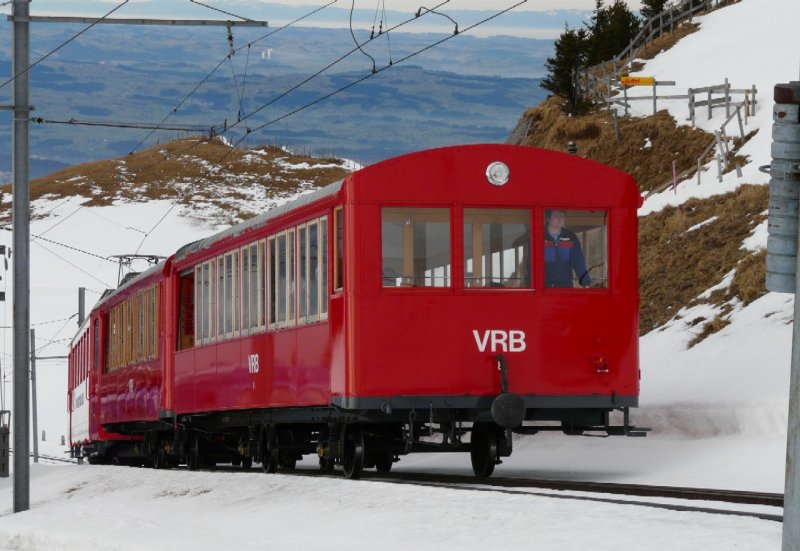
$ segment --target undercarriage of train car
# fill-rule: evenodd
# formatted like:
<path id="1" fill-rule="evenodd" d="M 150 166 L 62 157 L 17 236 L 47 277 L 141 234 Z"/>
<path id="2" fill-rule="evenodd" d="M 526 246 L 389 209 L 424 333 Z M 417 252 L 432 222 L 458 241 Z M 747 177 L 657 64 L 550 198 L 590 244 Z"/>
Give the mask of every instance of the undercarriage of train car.
<path id="1" fill-rule="evenodd" d="M 412 453 L 439 452 L 470 452 L 473 473 L 478 477 L 489 477 L 503 458 L 512 455 L 513 435 L 530 435 L 546 431 L 559 431 L 569 435 L 611 435 L 644 436 L 647 430 L 630 426 L 628 407 L 617 408 L 624 418 L 621 425 L 611 425 L 610 420 L 612 409 L 593 408 L 573 409 L 524 409 L 524 422 L 504 418 L 497 408 L 460 409 L 432 407 L 426 408 L 395 409 L 387 406 L 375 409 L 347 410 L 336 407 L 289 408 L 183 415 L 174 422 L 123 424 L 105 427 L 116 432 L 137 434 L 134 441 L 120 442 L 87 451 L 91 462 L 148 465 L 158 468 L 167 468 L 185 464 L 191 470 L 229 464 L 249 469 L 257 461 L 266 473 L 295 468 L 297 461 L 308 455 L 316 455 L 321 470 L 332 471 L 339 465 L 346 478 L 359 479 L 364 470 L 372 468 L 386 474 L 402 456 Z"/>

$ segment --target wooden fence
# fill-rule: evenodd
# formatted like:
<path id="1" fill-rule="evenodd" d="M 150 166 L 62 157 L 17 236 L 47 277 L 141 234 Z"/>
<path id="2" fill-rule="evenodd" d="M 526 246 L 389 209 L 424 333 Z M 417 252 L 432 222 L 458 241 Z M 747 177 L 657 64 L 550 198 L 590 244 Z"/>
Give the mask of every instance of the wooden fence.
<path id="1" fill-rule="evenodd" d="M 626 48 L 612 59 L 587 68 L 583 72 L 582 79 L 578 84 L 586 95 L 594 97 L 601 97 L 604 85 L 607 91 L 613 81 L 618 81 L 620 74 L 628 71 L 632 62 L 644 47 L 666 31 L 673 31 L 676 26 L 686 21 L 691 22 L 694 16 L 700 12 L 707 12 L 716 7 L 730 3 L 730 0 L 682 0 L 667 4 L 667 8 L 644 23 L 638 34 L 634 37 Z"/>
<path id="2" fill-rule="evenodd" d="M 698 108 L 706 107 L 708 121 L 713 117 L 713 108 L 724 108 L 727 119 L 732 116 L 732 110 L 741 105 L 746 107 L 744 112 L 745 122 L 747 117 L 755 115 L 757 100 L 757 89 L 754 84 L 750 88 L 738 89 L 733 89 L 727 78 L 723 84 L 697 88 L 689 88 L 686 94 L 658 94 L 658 86 L 674 86 L 676 81 L 654 81 L 652 87 L 652 94 L 646 95 L 629 96 L 628 91 L 631 87 L 614 82 L 610 89 L 614 94 L 620 89 L 622 94 L 599 99 L 609 106 L 614 105 L 621 107 L 627 117 L 631 102 L 642 101 L 652 101 L 652 110 L 654 115 L 658 109 L 658 100 L 686 100 L 688 109 L 688 120 L 695 126 Z"/>

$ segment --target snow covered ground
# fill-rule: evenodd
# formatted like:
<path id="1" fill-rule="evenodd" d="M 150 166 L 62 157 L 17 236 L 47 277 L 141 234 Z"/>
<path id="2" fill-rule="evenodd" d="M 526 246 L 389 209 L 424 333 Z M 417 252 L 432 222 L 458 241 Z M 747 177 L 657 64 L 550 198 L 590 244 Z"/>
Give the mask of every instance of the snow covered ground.
<path id="1" fill-rule="evenodd" d="M 32 469 L 31 511 L 11 516 L 11 479 L 0 479 L 0 549 L 254 549 L 322 548 L 441 549 L 669 549 L 778 549 L 781 526 L 777 522 L 540 496 L 541 492 L 507 494 L 392 485 L 373 481 L 322 480 L 238 472 L 153 471 L 149 469 L 39 464 Z M 687 312 L 641 339 L 642 388 L 640 409 L 633 413 L 634 422 L 655 429 L 647 438 L 591 438 L 544 434 L 515 440 L 515 454 L 495 470 L 498 476 L 532 476 L 781 492 L 783 488 L 786 421 L 793 298 L 772 292 L 734 314 L 729 325 L 687 351 L 692 329 L 683 321 L 704 312 Z M 798 78 L 800 4 L 797 0 L 747 0 L 697 19 L 702 29 L 648 63 L 642 72 L 687 88 L 721 83 L 727 77 L 735 88 L 758 86 L 758 112 L 745 130 L 762 129 L 742 150 L 751 158 L 740 179 L 729 173 L 720 184 L 707 172 L 700 187 L 690 181 L 646 200 L 642 214 L 698 196 L 728 192 L 743 183 L 767 183 L 767 177 L 756 168 L 769 163 L 772 86 Z M 32 312 L 39 354 L 62 355 L 73 332 L 77 286 L 89 287 L 89 303 L 117 281 L 117 267 L 108 261 L 40 240 L 32 246 Z M 38 201 L 35 211 L 49 215 L 32 225 L 32 233 L 103 256 L 130 252 L 171 205 L 165 201 L 86 208 L 73 202 Z M 39 428 L 48 434 L 41 451 L 54 456 L 63 450 L 55 442 L 67 431 L 66 380 L 63 362 L 38 362 Z M 147 240 L 142 252 L 167 255 L 181 245 L 217 231 L 185 219 L 173 211 Z M 395 468 L 416 471 L 470 473 L 469 458 L 464 455 L 421 455 L 404 458 Z M 743 245 L 752 250 L 766 245 L 766 232 L 761 227 Z M 686 102 L 663 103 L 680 122 L 687 118 Z M 699 115 L 698 124 L 711 131 L 725 120 L 720 109 L 710 121 Z M 8 365 L 12 335 L 7 329 L 2 335 L 4 365 Z M 11 325 L 10 303 L 5 302 L 0 326 Z M 308 459 L 299 466 L 314 468 Z M 708 281 L 709 288 L 725 282 Z M 0 242 L 10 244 L 9 233 Z"/>

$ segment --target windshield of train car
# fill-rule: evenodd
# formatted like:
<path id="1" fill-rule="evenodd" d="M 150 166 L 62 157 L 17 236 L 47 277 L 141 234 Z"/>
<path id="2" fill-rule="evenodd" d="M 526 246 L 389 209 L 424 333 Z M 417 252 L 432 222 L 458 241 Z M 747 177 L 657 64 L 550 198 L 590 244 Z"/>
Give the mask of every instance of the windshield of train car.
<path id="1" fill-rule="evenodd" d="M 449 208 L 402 208 L 392 207 L 382 209 L 382 286 L 387 287 L 448 287 L 451 283 L 450 219 Z"/>
<path id="2" fill-rule="evenodd" d="M 530 212 L 526 210 L 498 209 L 464 209 L 464 286 L 475 288 L 515 288 L 531 286 L 530 227 Z"/>
<path id="3" fill-rule="evenodd" d="M 549 288 L 608 288 L 607 238 L 607 212 L 594 210 L 565 210 L 554 207 L 544 210 L 544 261 L 543 265 L 545 286 Z"/>

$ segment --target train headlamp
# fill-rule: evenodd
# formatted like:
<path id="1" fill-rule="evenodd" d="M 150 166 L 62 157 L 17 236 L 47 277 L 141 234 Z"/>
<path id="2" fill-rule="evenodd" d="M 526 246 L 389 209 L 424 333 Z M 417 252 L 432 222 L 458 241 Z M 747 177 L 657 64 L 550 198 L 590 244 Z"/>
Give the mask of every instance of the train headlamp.
<path id="1" fill-rule="evenodd" d="M 501 186 L 507 183 L 509 179 L 510 173 L 508 166 L 504 163 L 499 161 L 495 161 L 488 165 L 486 172 L 486 177 L 489 183 L 496 186 Z"/>

